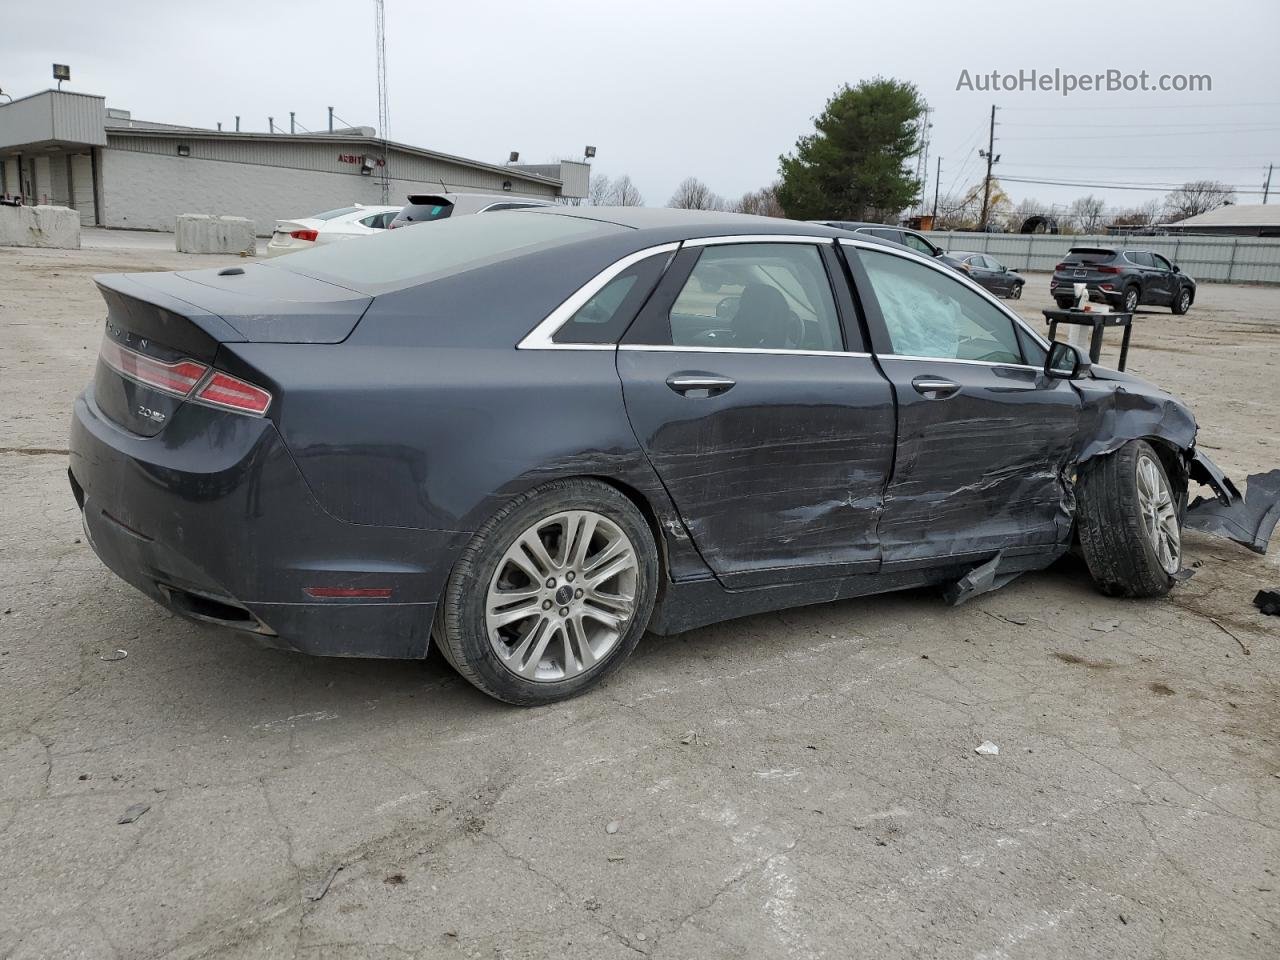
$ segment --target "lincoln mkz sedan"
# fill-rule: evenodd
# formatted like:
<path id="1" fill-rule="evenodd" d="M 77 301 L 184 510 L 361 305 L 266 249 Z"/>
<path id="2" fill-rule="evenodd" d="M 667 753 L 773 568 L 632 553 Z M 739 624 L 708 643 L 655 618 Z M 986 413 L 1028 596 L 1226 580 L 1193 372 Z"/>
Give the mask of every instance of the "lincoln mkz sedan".
<path id="1" fill-rule="evenodd" d="M 647 630 L 666 634 L 754 612 L 937 584 L 956 601 L 1053 562 L 1077 542 L 1097 584 L 1107 593 L 1148 597 L 1167 593 L 1180 569 L 1180 530 L 1190 480 L 1222 477 L 1195 449 L 1195 420 L 1179 401 L 1136 377 L 1094 367 L 1072 346 L 1048 343 L 997 299 L 934 259 L 866 235 L 784 220 L 667 210 L 559 207 L 453 219 L 239 267 L 97 277 L 108 313 L 95 379 L 74 404 L 69 477 L 93 550 L 121 578 L 180 615 L 244 632 L 277 647 L 319 655 L 424 658 L 432 641 L 461 675 L 492 696 L 525 705 L 576 695 L 621 665 Z"/>

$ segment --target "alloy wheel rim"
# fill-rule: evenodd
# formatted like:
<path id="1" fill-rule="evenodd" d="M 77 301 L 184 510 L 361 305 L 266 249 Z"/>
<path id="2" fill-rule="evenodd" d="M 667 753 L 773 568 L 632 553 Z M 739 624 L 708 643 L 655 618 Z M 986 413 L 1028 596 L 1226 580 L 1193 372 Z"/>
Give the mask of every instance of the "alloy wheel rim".
<path id="1" fill-rule="evenodd" d="M 1177 509 L 1166 480 L 1157 463 L 1150 456 L 1139 457 L 1137 468 L 1137 484 L 1138 500 L 1144 531 L 1163 569 L 1169 574 L 1177 573 L 1180 565 L 1180 535 L 1178 525 Z"/>
<path id="2" fill-rule="evenodd" d="M 609 655 L 619 643 L 634 614 L 638 587 L 639 566 L 635 547 L 619 525 L 595 511 L 577 510 L 558 513 L 535 522 L 516 538 L 500 559 L 489 585 L 485 604 L 486 630 L 492 650 L 506 669 L 522 679 L 539 682 L 560 682 L 585 673 Z"/>
<path id="3" fill-rule="evenodd" d="M 1133 312 L 1136 308 L 1138 304 L 1138 297 L 1136 292 L 1131 291 L 1126 296 L 1125 304 L 1126 312 Z"/>
<path id="4" fill-rule="evenodd" d="M 1184 312 L 1188 309 L 1190 302 L 1190 294 L 1184 291 L 1180 298 L 1180 307 Z"/>

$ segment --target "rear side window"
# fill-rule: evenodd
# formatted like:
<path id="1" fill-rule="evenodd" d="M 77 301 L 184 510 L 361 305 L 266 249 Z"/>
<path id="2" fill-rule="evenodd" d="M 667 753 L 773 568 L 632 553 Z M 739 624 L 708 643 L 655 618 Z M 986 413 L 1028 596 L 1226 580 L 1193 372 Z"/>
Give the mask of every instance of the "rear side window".
<path id="1" fill-rule="evenodd" d="M 1011 319 L 978 294 L 939 270 L 902 257 L 870 250 L 858 250 L 858 258 L 865 267 L 888 332 L 894 354 L 909 357 L 974 360 L 998 363 L 1023 363 L 1022 351 Z"/>
<path id="2" fill-rule="evenodd" d="M 1154 262 L 1151 254 L 1144 251 L 1131 251 L 1126 254 L 1127 259 L 1131 262 L 1139 266 L 1146 267 L 1154 267 Z"/>
<path id="3" fill-rule="evenodd" d="M 378 292 L 411 282 L 425 282 L 554 247 L 626 231 L 619 225 L 567 216 L 512 211 L 500 217 L 471 216 L 448 219 L 427 229 L 392 229 L 364 238 L 360 243 L 323 245 L 270 262 L 267 266 L 332 282 L 362 292 Z"/>
<path id="4" fill-rule="evenodd" d="M 639 311 L 671 258 L 671 254 L 666 253 L 647 258 L 622 272 L 607 283 L 580 308 L 554 335 L 553 342 L 560 344 L 606 344 L 616 342 Z"/>
<path id="5" fill-rule="evenodd" d="M 705 248 L 670 311 L 671 343 L 676 346 L 842 351 L 843 343 L 829 279 L 816 245 L 783 243 L 711 245 Z"/>

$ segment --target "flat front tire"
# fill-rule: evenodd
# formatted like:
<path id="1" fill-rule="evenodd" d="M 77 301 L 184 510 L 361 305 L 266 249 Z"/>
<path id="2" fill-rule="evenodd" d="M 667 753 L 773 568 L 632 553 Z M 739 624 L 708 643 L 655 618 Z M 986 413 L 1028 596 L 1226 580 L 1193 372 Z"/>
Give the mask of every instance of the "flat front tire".
<path id="1" fill-rule="evenodd" d="M 444 656 L 464 678 L 492 697 L 520 706 L 550 703 L 580 694 L 620 667 L 642 637 L 654 604 L 659 570 L 657 549 L 647 521 L 629 498 L 611 486 L 588 478 L 553 482 L 515 498 L 479 529 L 452 570 L 436 619 L 433 635 Z"/>
<path id="2" fill-rule="evenodd" d="M 1088 461 L 1081 467 L 1077 489 L 1077 521 L 1081 547 L 1091 575 L 1101 590 L 1108 595 L 1130 597 L 1155 597 L 1167 594 L 1181 565 L 1180 528 L 1184 496 L 1172 486 L 1159 455 L 1147 441 L 1137 440 L 1128 442 L 1116 452 Z"/>

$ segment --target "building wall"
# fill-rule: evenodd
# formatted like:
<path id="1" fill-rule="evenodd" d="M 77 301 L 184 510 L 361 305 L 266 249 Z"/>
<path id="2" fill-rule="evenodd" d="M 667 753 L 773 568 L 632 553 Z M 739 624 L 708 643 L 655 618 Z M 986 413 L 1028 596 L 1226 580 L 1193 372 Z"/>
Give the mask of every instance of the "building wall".
<path id="1" fill-rule="evenodd" d="M 103 225 L 110 227 L 174 231 L 176 217 L 187 212 L 239 216 L 253 219 L 259 235 L 269 235 L 276 220 L 300 217 L 353 203 L 376 204 L 382 202 L 379 179 L 351 173 L 324 172 L 242 162 L 230 162 L 109 148 L 101 150 Z M 438 192 L 442 188 L 439 182 L 392 179 L 389 204 L 401 204 L 409 193 Z M 449 190 L 474 190 L 478 187 L 446 176 L 445 184 Z"/>

